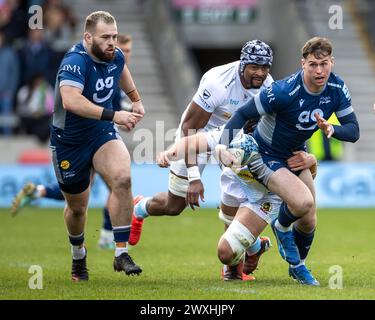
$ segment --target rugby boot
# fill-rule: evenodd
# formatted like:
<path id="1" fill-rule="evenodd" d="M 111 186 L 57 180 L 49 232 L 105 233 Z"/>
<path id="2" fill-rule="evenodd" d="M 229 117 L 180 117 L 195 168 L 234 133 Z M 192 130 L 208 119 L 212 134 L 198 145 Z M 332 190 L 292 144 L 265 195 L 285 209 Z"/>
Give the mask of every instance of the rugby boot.
<path id="1" fill-rule="evenodd" d="M 256 278 L 250 275 L 247 275 L 242 272 L 243 268 L 243 262 L 241 262 L 241 263 L 235 266 L 222 265 L 224 266 L 221 270 L 221 279 L 225 281 L 241 280 L 244 281 L 252 281 Z"/>
<path id="2" fill-rule="evenodd" d="M 123 252 L 120 256 L 114 258 L 113 267 L 114 267 L 114 271 L 119 272 L 123 271 L 128 275 L 139 275 L 142 271 L 142 269 L 137 265 L 135 263 L 127 252 Z"/>
<path id="3" fill-rule="evenodd" d="M 23 208 L 28 205 L 34 200 L 35 200 L 35 195 L 36 187 L 33 183 L 29 182 L 27 182 L 17 194 L 15 198 L 13 199 L 12 203 L 11 212 L 12 216 L 16 216 L 19 211 Z"/>
<path id="4" fill-rule="evenodd" d="M 320 284 L 313 276 L 310 271 L 311 270 L 308 270 L 304 264 L 297 267 L 293 268 L 289 266 L 289 276 L 290 276 L 294 279 L 301 284 L 306 285 L 316 286 L 320 286 Z"/>
<path id="5" fill-rule="evenodd" d="M 72 268 L 71 277 L 72 281 L 78 282 L 79 281 L 88 281 L 89 279 L 89 275 L 86 262 L 87 254 L 87 250 L 85 247 L 85 254 L 84 258 L 80 259 L 72 259 Z"/>

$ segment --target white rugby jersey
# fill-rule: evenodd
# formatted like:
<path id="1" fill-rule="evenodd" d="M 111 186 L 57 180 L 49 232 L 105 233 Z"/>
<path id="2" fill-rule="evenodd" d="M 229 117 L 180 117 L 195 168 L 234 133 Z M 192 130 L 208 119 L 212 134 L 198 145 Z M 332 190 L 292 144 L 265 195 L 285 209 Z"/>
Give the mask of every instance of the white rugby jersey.
<path id="1" fill-rule="evenodd" d="M 227 122 L 238 108 L 243 105 L 256 95 L 262 89 L 268 87 L 272 84 L 273 80 L 272 76 L 269 73 L 261 88 L 255 89 L 245 89 L 240 81 L 239 68 L 240 60 L 234 62 L 212 68 L 203 75 L 196 93 L 193 98 L 193 101 L 203 109 L 212 114 L 207 124 L 203 129 L 205 131 L 222 126 Z M 182 115 L 179 127 L 176 133 L 176 138 L 181 138 L 181 127 L 187 112 L 188 107 Z"/>

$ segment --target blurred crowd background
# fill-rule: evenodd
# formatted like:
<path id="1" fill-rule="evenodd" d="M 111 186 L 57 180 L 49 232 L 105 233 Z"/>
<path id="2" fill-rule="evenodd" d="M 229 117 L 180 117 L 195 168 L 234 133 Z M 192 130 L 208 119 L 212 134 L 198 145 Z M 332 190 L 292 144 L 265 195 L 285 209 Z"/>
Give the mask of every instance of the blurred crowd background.
<path id="1" fill-rule="evenodd" d="M 339 0 L 335 1 L 313 0 L 158 0 L 79 0 L 0 0 L 0 146 L 2 153 L 0 162 L 7 163 L 16 161 L 24 150 L 35 147 L 48 149 L 49 123 L 53 108 L 55 75 L 62 57 L 67 50 L 82 37 L 84 18 L 93 10 L 108 10 L 117 18 L 119 33 L 131 34 L 133 41 L 133 55 L 130 68 L 142 96 L 148 114 L 140 126 L 154 133 L 150 141 L 152 149 L 161 149 L 171 142 L 181 114 L 192 97 L 204 72 L 214 66 L 238 60 L 242 44 L 251 39 L 260 39 L 269 43 L 274 50 L 274 65 L 270 72 L 276 80 L 297 71 L 300 64 L 300 48 L 307 39 L 315 35 L 326 36 L 332 40 L 336 59 L 335 71 L 343 77 L 352 93 L 353 105 L 358 115 L 361 128 L 361 140 L 355 145 L 334 146 L 334 152 L 325 160 L 375 161 L 375 145 L 372 141 L 375 133 L 372 106 L 375 101 L 375 58 L 373 52 L 375 45 L 375 1 L 365 0 Z M 30 29 L 29 20 L 35 12 L 28 12 L 33 5 L 42 7 L 43 29 Z M 142 140 L 141 136 L 134 133 L 124 137 L 131 151 Z M 323 151 L 327 142 L 319 142 L 314 146 Z"/>

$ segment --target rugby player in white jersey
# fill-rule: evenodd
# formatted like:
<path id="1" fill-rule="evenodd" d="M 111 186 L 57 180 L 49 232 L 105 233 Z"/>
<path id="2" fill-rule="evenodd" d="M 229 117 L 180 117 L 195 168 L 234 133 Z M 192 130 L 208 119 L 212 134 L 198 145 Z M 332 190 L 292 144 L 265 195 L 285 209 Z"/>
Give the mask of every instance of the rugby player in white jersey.
<path id="1" fill-rule="evenodd" d="M 242 267 L 247 258 L 248 253 L 255 245 L 262 231 L 277 217 L 282 201 L 277 195 L 269 191 L 264 185 L 257 181 L 246 166 L 240 166 L 235 169 L 233 165 L 233 170 L 225 166 L 221 175 L 220 185 L 222 194 L 221 196 L 222 202 L 232 203 L 232 208 L 237 208 L 234 219 L 232 216 L 226 216 L 229 227 L 225 232 L 219 241 L 218 248 L 218 256 L 221 262 L 225 264 L 224 272 L 224 280 L 230 280 L 241 279 Z M 188 159 L 194 159 L 193 155 L 200 153 L 213 151 L 218 145 L 222 132 L 222 128 L 199 133 L 179 140 L 169 149 L 159 154 L 157 161 L 160 167 L 168 167 L 171 161 L 183 158 Z M 288 166 L 292 171 L 296 171 L 310 168 L 315 177 L 316 172 L 316 166 L 317 162 L 314 156 L 303 151 L 299 151 L 287 160 Z M 236 158 L 221 159 L 226 165 L 236 162 Z M 235 139 L 244 135 L 240 132 Z"/>
<path id="2" fill-rule="evenodd" d="M 273 59 L 272 49 L 267 44 L 259 40 L 251 40 L 244 45 L 241 51 L 240 60 L 220 66 L 211 69 L 203 75 L 198 89 L 191 102 L 183 114 L 176 135 L 176 141 L 185 136 L 191 135 L 199 131 L 207 131 L 221 126 L 227 122 L 238 107 L 247 102 L 258 93 L 260 89 L 267 87 L 274 81 L 269 72 Z M 151 197 L 144 198 L 138 197 L 135 207 L 129 243 L 134 246 L 140 239 L 143 221 L 148 216 L 179 215 L 189 204 L 193 210 L 195 206 L 199 206 L 199 198 L 204 199 L 204 188 L 200 178 L 209 157 L 205 155 L 198 155 L 197 165 L 186 167 L 184 159 L 171 163 L 168 192 L 159 193 Z M 219 216 L 227 225 L 230 217 L 235 215 L 237 208 L 232 208 L 223 202 Z M 263 243 L 258 238 L 254 254 L 260 252 L 261 247 L 265 248 L 269 246 L 269 238 L 264 238 Z M 254 255 L 255 260 L 258 261 L 258 256 Z"/>

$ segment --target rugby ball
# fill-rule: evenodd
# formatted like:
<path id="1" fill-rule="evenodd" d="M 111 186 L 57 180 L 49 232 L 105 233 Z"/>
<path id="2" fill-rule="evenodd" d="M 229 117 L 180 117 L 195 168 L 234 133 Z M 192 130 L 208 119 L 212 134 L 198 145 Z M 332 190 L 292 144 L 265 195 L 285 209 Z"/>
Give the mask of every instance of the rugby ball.
<path id="1" fill-rule="evenodd" d="M 246 166 L 252 161 L 254 157 L 259 152 L 258 146 L 255 140 L 252 135 L 243 133 L 244 132 L 239 132 L 232 141 L 229 146 L 228 150 L 235 156 L 237 160 L 236 162 L 242 166 Z"/>

